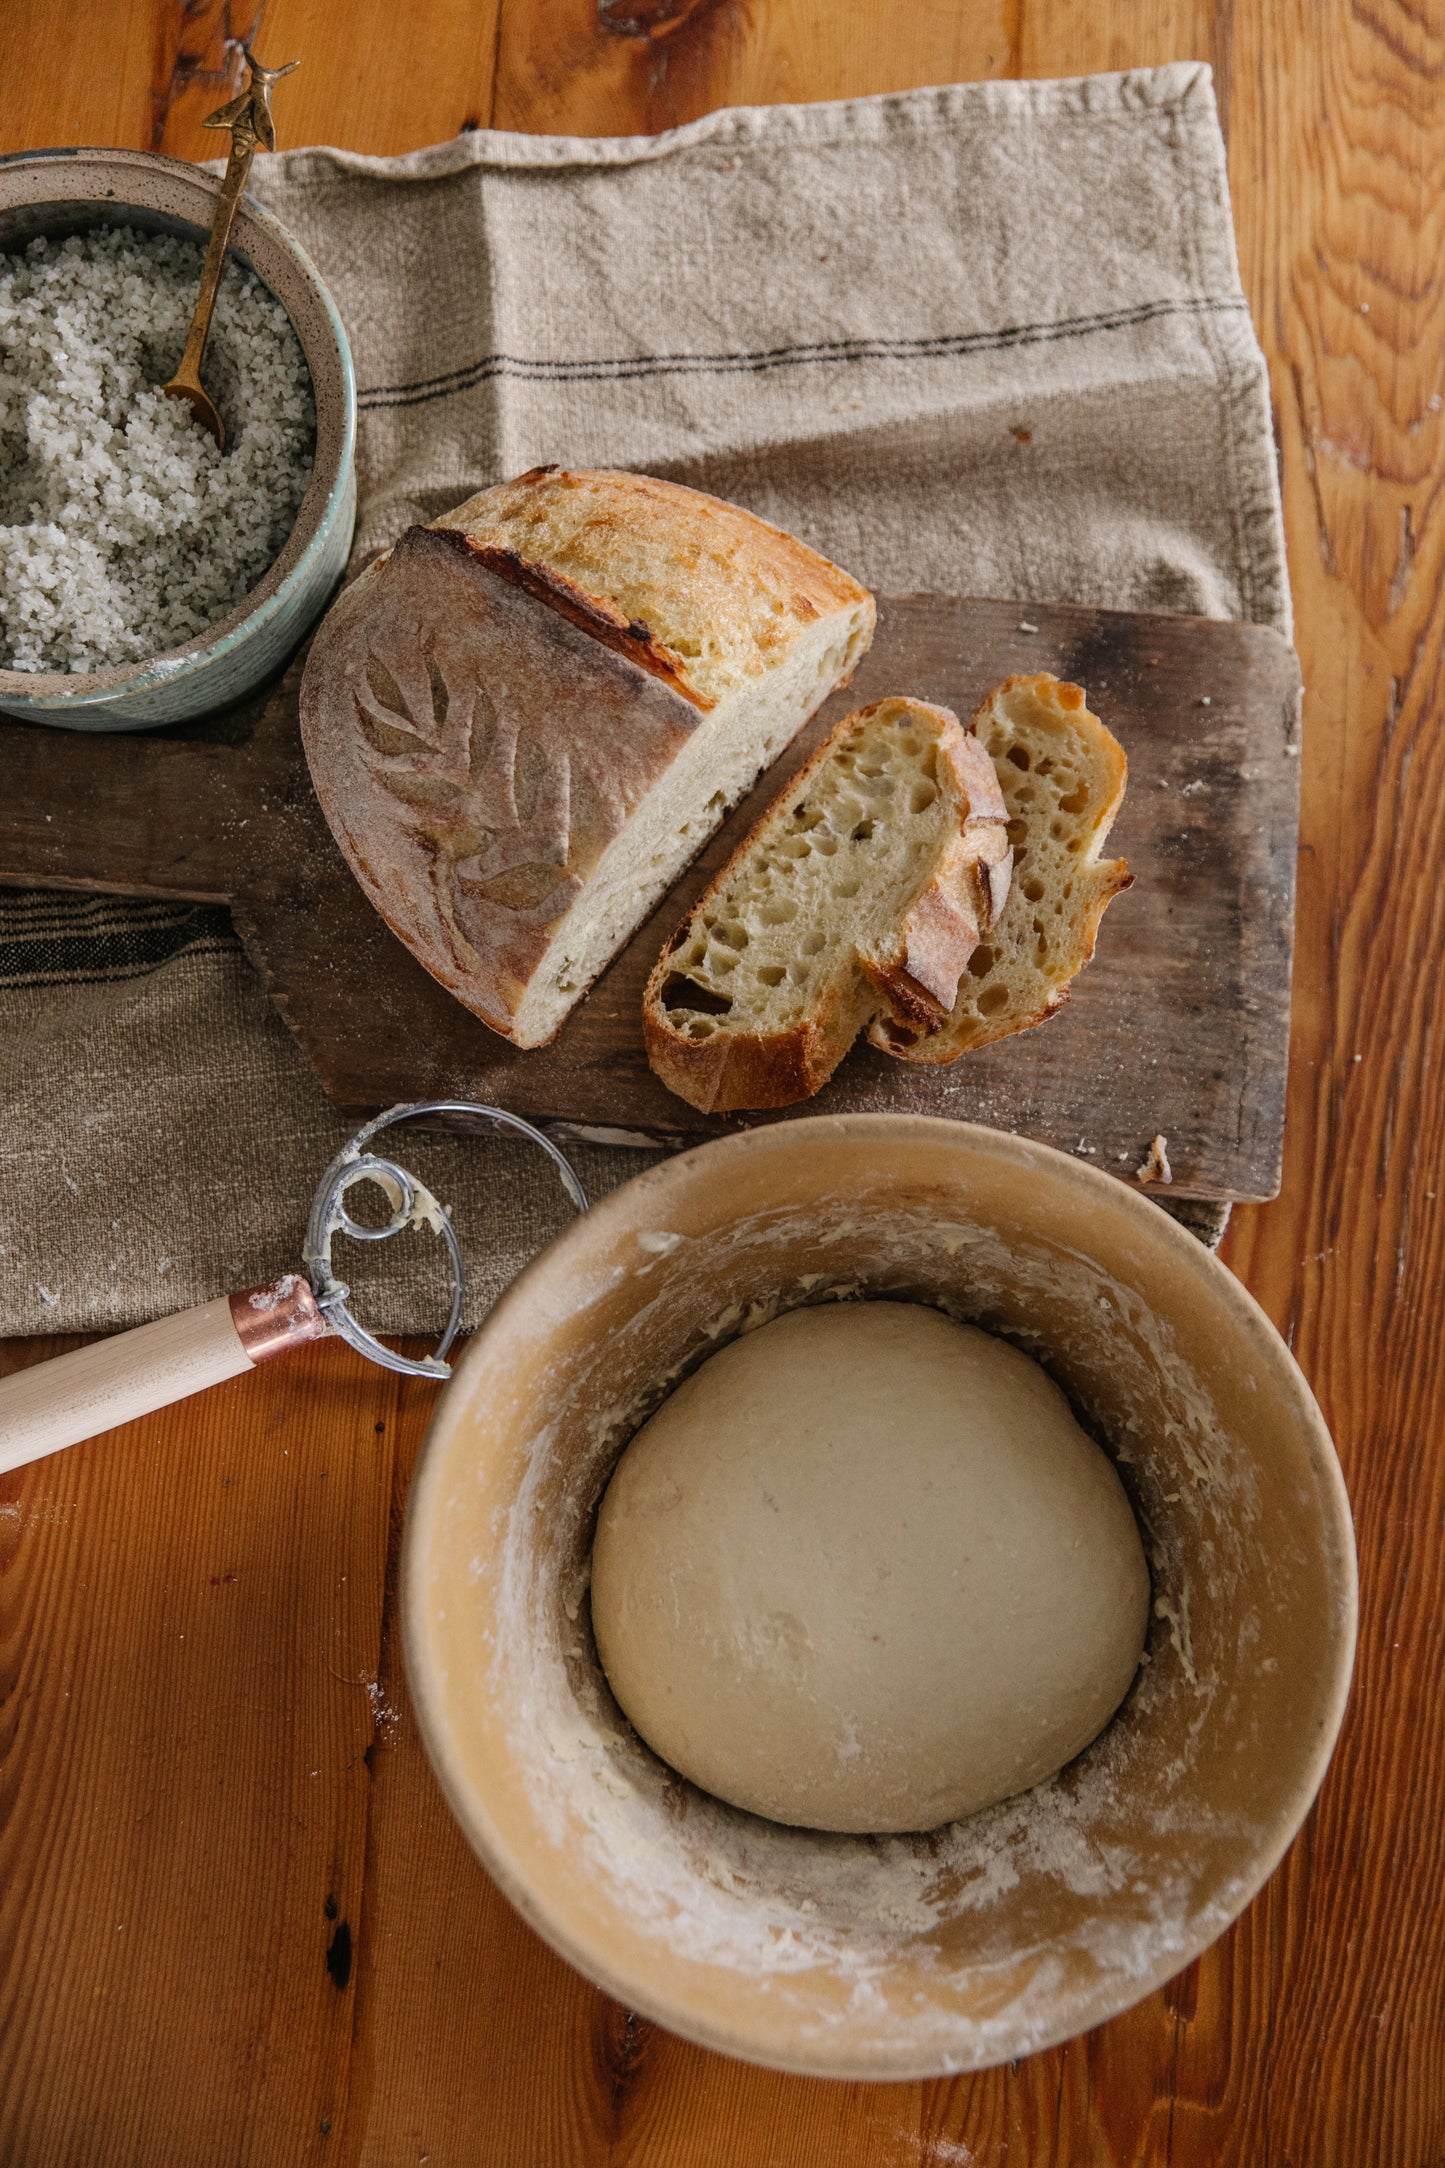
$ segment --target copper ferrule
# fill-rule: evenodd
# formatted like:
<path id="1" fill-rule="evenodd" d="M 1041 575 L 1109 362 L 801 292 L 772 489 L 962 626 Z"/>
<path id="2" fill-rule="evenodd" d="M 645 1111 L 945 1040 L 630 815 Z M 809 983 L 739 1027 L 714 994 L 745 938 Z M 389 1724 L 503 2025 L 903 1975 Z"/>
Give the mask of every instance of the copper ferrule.
<path id="1" fill-rule="evenodd" d="M 330 1329 L 305 1276 L 299 1273 L 285 1275 L 274 1284 L 232 1294 L 228 1300 L 236 1332 L 253 1366 L 304 1342 L 325 1336 Z"/>

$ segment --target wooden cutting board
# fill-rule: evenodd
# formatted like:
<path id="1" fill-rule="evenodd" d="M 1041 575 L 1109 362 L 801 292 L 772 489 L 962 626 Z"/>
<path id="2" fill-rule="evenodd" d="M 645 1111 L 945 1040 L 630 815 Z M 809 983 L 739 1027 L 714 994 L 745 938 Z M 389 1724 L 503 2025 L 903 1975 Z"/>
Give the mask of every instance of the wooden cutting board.
<path id="1" fill-rule="evenodd" d="M 821 1111 L 921 1111 L 1025 1132 L 1130 1178 L 1156 1133 L 1166 1136 L 1176 1195 L 1221 1199 L 1268 1198 L 1279 1187 L 1287 1055 L 1298 795 L 1299 672 L 1292 650 L 1271 630 L 1198 619 L 912 595 L 881 599 L 876 642 L 857 673 L 743 804 L 546 1048 L 522 1053 L 492 1034 L 427 975 L 371 909 L 332 841 L 311 788 L 296 723 L 300 659 L 270 693 L 209 722 L 144 736 L 85 735 L 0 719 L 0 881 L 230 903 L 240 936 L 330 1095 L 347 1110 L 462 1095 L 584 1130 L 691 1140 L 746 1123 Z M 1081 684 L 1129 756 L 1129 790 L 1108 849 L 1127 857 L 1137 882 L 1105 915 L 1096 962 L 1077 980 L 1072 1002 L 1045 1026 L 936 1069 L 903 1064 L 859 1045 L 816 1099 L 780 1114 L 704 1117 L 666 1091 L 646 1066 L 640 1026 L 641 987 L 667 936 L 744 831 L 841 713 L 902 691 L 969 712 L 999 678 L 1040 668 Z"/>

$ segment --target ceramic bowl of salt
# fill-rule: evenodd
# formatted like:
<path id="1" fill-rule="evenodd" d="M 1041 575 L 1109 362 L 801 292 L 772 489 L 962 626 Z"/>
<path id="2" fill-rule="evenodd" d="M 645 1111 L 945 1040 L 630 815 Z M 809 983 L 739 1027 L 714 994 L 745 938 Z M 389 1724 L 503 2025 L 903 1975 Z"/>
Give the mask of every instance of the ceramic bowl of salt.
<path id="1" fill-rule="evenodd" d="M 181 405 L 158 394 L 183 344 L 220 183 L 210 174 L 168 157 L 126 150 L 83 149 L 25 153 L 0 160 L 0 709 L 31 721 L 87 730 L 128 730 L 191 719 L 231 705 L 279 669 L 326 606 L 344 570 L 355 520 L 355 384 L 347 335 L 318 271 L 281 223 L 248 196 L 239 207 L 204 371 L 227 428 L 225 451 L 216 449 Z"/>
<path id="2" fill-rule="evenodd" d="M 438 1405 L 411 1497 L 402 1579 L 407 1666 L 422 1732 L 449 1801 L 479 1858 L 540 1934 L 613 1997 L 695 2041 L 762 2064 L 846 2080 L 912 2079 L 985 2067 L 1043 2048 L 1113 2017 L 1187 1965 L 1245 1909 L 1297 1834 L 1326 1769 L 1348 1693 L 1357 1613 L 1349 1506 L 1331 1441 L 1304 1378 L 1264 1313 L 1224 1266 L 1146 1197 L 1058 1152 L 1010 1135 L 933 1118 L 809 1117 L 710 1142 L 634 1178 L 577 1222 L 514 1283 L 472 1342 Z M 728 1806 L 675 1775 L 634 1735 L 608 1689 L 590 1633 L 587 1574 L 597 1505 L 625 1443 L 675 1382 L 731 1336 L 799 1305 L 872 1298 L 922 1302 L 1001 1334 L 1043 1362 L 1117 1466 L 1144 1537 L 1151 1578 L 1151 1628 L 1133 1688 L 1102 1734 L 1059 1774 L 1002 1804 L 918 1836 L 843 1836 L 783 1826 Z"/>

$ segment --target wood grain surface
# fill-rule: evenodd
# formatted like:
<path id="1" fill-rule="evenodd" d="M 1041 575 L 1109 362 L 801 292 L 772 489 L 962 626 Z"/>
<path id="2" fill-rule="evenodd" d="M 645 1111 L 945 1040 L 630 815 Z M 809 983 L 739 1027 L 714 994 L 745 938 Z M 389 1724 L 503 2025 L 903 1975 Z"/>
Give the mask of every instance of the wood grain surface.
<path id="1" fill-rule="evenodd" d="M 877 635 L 851 686 L 831 698 L 654 911 L 546 1049 L 516 1050 L 460 1006 L 386 927 L 346 866 L 308 783 L 297 714 L 299 658 L 277 692 L 187 733 L 93 738 L 0 717 L 0 879 L 227 902 L 272 995 L 336 1102 L 357 1111 L 440 1097 L 470 1097 L 540 1121 L 683 1142 L 763 1120 L 820 1112 L 925 1112 L 991 1123 L 1094 1158 L 1099 1166 L 1133 1180 L 1156 1134 L 1166 1135 L 1176 1198 L 1270 1198 L 1278 1187 L 1283 1147 L 1299 766 L 1298 667 L 1285 641 L 1269 628 L 1078 608 L 1019 605 L 924 596 L 881 598 Z M 906 686 L 967 716 L 1000 679 L 1036 667 L 1083 684 L 1130 756 L 1130 787 L 1108 848 L 1126 857 L 1136 884 L 1108 918 L 1098 957 L 1061 1016 L 948 1067 L 913 1066 L 858 1045 L 820 1095 L 780 1115 L 704 1116 L 667 1091 L 646 1063 L 641 1026 L 643 985 L 666 941 L 756 819 L 844 713 Z"/>
<path id="2" fill-rule="evenodd" d="M 1008 2069 L 926 2086 L 843 2087 L 754 2072 L 678 2043 L 607 2003 L 535 1941 L 469 1858 L 422 1762 L 398 1669 L 392 1583 L 399 1518 L 428 1396 L 325 1346 L 9 1480 L 1 1491 L 0 2163 L 21 2168 L 311 2162 L 577 2168 L 1438 2168 L 1445 2159 L 1445 1648 L 1445 1369 L 1439 1325 L 1445 1262 L 1445 1011 L 1435 996 L 1445 911 L 1445 736 L 1439 728 L 1445 511 L 1445 22 L 1430 0 L 825 0 L 359 1 L 269 0 L 262 57 L 309 53 L 281 132 L 397 152 L 476 120 L 514 127 L 659 127 L 730 99 L 829 96 L 964 75 L 1066 73 L 1194 56 L 1212 61 L 1226 121 L 1243 272 L 1272 371 L 1306 698 L 1295 1018 L 1284 1187 L 1276 1203 L 1236 1211 L 1226 1254 L 1295 1346 L 1339 1443 L 1357 1514 L 1363 1579 L 1359 1674 L 1340 1749 L 1303 1837 L 1237 1927 L 1166 1990 L 1096 2033 Z M 0 150 L 61 140 L 135 142 L 194 156 L 228 11 L 207 0 L 9 0 L 0 13 Z"/>

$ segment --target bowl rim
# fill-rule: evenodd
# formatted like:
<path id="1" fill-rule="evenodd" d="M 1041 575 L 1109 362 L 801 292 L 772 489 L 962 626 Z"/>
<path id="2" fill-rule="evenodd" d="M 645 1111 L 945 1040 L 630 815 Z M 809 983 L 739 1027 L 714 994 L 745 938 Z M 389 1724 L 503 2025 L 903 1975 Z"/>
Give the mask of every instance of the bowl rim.
<path id="1" fill-rule="evenodd" d="M 472 1337 L 431 1415 L 410 1485 L 400 1562 L 399 1609 L 406 1676 L 424 1748 L 449 1806 L 479 1861 L 518 1912 L 552 1949 L 603 1991 L 677 2035 L 709 2049 L 792 2074 L 862 2082 L 916 2081 L 941 2075 L 936 2058 L 859 2052 L 844 2058 L 777 2050 L 760 2027 L 719 2024 L 652 1994 L 647 1980 L 629 1977 L 545 1904 L 519 1867 L 449 1742 L 442 1692 L 430 1666 L 422 1553 L 439 1504 L 444 1446 L 494 1322 L 506 1323 L 546 1272 L 555 1271 L 585 1238 L 586 1220 L 621 1218 L 647 1188 L 666 1189 L 681 1168 L 806 1141 L 812 1136 L 910 1136 L 989 1155 L 1033 1179 L 1042 1171 L 1094 1200 L 1121 1204 L 1225 1304 L 1263 1363 L 1282 1377 L 1299 1406 L 1340 1577 L 1334 1618 L 1333 1661 L 1322 1681 L 1322 1723 L 1264 1840 L 1221 1902 L 1201 1913 L 1165 1967 L 1012 2053 L 1038 2053 L 1112 2020 L 1159 1989 L 1226 1932 L 1263 1888 L 1300 1832 L 1332 1759 L 1350 1693 L 1358 1629 L 1358 1563 L 1348 1493 L 1333 1441 L 1308 1381 L 1274 1323 L 1242 1281 L 1202 1242 L 1143 1192 L 1052 1147 L 1012 1133 L 932 1115 L 858 1113 L 804 1117 L 786 1125 L 768 1124 L 705 1141 L 627 1179 L 539 1251 L 504 1291 Z M 968 2069 L 1012 2059 L 1005 2048 Z"/>
<path id="2" fill-rule="evenodd" d="M 355 368 L 348 337 L 334 300 L 311 257 L 275 215 L 247 191 L 240 200 L 231 245 L 261 282 L 274 293 L 246 246 L 247 233 L 258 232 L 289 258 L 317 301 L 339 366 L 341 396 L 340 434 L 331 475 L 324 475 L 318 458 L 285 544 L 259 581 L 226 616 L 182 646 L 131 663 L 92 673 L 32 672 L 0 668 L 0 698 L 12 714 L 22 709 L 37 716 L 78 714 L 148 690 L 181 685 L 251 639 L 291 606 L 346 513 L 354 484 L 357 407 Z M 221 176 L 167 154 L 103 146 L 59 146 L 0 155 L 0 192 L 5 176 L 32 165 L 48 170 L 61 161 L 91 161 L 117 170 L 164 173 L 212 198 L 220 194 Z M 39 194 L 27 199 L 36 204 L 90 201 L 87 197 Z M 128 207 L 151 216 L 156 206 L 116 197 L 117 213 Z M 293 540 L 311 525 L 289 569 L 280 570 Z M 305 355 L 305 344 L 289 310 L 285 311 Z"/>

